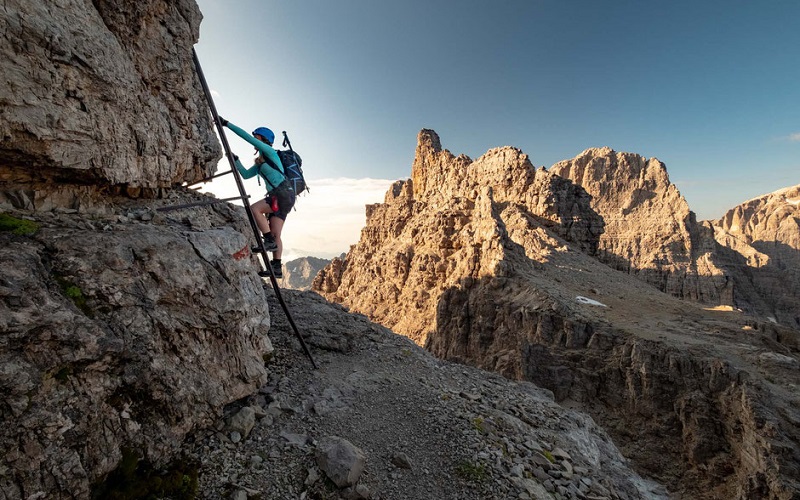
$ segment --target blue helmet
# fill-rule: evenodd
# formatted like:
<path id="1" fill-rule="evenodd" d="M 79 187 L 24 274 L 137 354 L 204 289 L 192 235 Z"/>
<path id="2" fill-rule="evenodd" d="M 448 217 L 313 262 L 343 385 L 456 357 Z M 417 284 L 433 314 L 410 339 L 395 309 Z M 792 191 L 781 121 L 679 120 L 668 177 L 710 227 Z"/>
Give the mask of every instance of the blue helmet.
<path id="1" fill-rule="evenodd" d="M 264 127 L 258 127 L 251 133 L 254 135 L 259 135 L 265 138 L 270 145 L 274 142 L 275 135 L 271 129 Z"/>

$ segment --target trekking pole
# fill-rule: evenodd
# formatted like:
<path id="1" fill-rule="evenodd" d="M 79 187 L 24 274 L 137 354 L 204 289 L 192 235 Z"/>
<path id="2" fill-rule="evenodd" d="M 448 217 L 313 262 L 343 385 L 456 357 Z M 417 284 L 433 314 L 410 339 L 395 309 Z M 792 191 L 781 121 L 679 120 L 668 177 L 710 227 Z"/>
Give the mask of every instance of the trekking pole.
<path id="1" fill-rule="evenodd" d="M 284 147 L 288 147 L 289 149 L 293 154 L 294 156 L 294 151 L 289 140 L 288 136 L 286 131 L 282 131 L 283 136 L 283 140 L 282 144 Z"/>
<path id="2" fill-rule="evenodd" d="M 221 123 L 209 88 L 200 64 L 199 59 L 193 47 L 192 52 L 194 64 L 210 110 L 233 174 L 239 191 L 243 200 L 249 198 L 240 175 L 235 165 L 235 161 Z M 271 284 L 293 330 L 307 356 L 316 370 L 318 367 L 310 351 L 296 325 L 281 294 L 276 278 L 269 263 L 270 261 L 263 242 L 260 246 L 261 255 L 269 274 Z M 245 207 L 250 225 L 257 242 L 261 242 L 260 233 L 254 217 L 249 207 Z"/>

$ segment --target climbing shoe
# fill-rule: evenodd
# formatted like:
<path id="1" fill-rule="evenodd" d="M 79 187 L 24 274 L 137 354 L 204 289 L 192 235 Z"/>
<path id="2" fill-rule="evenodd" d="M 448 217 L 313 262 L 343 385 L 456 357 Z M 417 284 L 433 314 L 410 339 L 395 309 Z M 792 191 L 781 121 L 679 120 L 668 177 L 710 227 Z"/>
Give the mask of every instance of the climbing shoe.
<path id="1" fill-rule="evenodd" d="M 274 276 L 279 279 L 283 277 L 282 272 L 282 267 L 281 262 L 274 260 L 270 262 L 270 263 Z"/>
<path id="2" fill-rule="evenodd" d="M 277 251 L 277 245 L 271 233 L 267 233 L 263 235 L 263 246 L 256 246 L 252 248 L 252 251 L 258 253 L 263 250 L 268 252 L 272 252 Z"/>
<path id="3" fill-rule="evenodd" d="M 265 250 L 270 252 L 278 250 L 277 244 L 274 239 L 271 233 L 267 233 L 263 235 L 264 245 Z"/>

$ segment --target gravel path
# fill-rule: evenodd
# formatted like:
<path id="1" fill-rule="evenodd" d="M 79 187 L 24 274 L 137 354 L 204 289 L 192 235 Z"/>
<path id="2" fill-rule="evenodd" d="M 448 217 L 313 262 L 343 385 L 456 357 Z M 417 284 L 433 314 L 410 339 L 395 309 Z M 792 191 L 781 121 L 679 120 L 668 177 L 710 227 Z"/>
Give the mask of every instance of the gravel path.
<path id="1" fill-rule="evenodd" d="M 270 381 L 258 394 L 229 406 L 216 431 L 197 437 L 187 453 L 201 462 L 199 498 L 327 499 L 344 498 L 402 499 L 554 498 L 607 499 L 660 498 L 664 489 L 640 478 L 631 470 L 604 432 L 587 416 L 557 406 L 547 391 L 526 383 L 513 382 L 491 373 L 437 360 L 407 339 L 327 302 L 314 293 L 283 290 L 284 297 L 320 368 L 314 371 L 291 331 L 282 311 L 269 290 L 273 325 L 270 335 L 276 349 L 269 363 Z M 316 457 L 320 442 L 331 436 L 343 438 L 363 452 L 367 461 L 356 485 L 338 488 L 318 465 Z M 256 417 L 252 430 L 237 429 L 236 421 L 253 413 Z"/>

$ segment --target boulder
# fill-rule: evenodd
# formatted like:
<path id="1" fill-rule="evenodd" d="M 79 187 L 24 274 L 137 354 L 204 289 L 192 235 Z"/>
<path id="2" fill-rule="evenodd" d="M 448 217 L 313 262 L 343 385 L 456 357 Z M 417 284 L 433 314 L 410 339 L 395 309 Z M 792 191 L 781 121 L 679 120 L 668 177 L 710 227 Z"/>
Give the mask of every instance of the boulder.
<path id="1" fill-rule="evenodd" d="M 340 488 L 344 488 L 356 484 L 364 469 L 366 462 L 366 456 L 362 451 L 347 440 L 336 436 L 330 436 L 320 440 L 316 452 L 316 463 L 326 476 Z"/>

